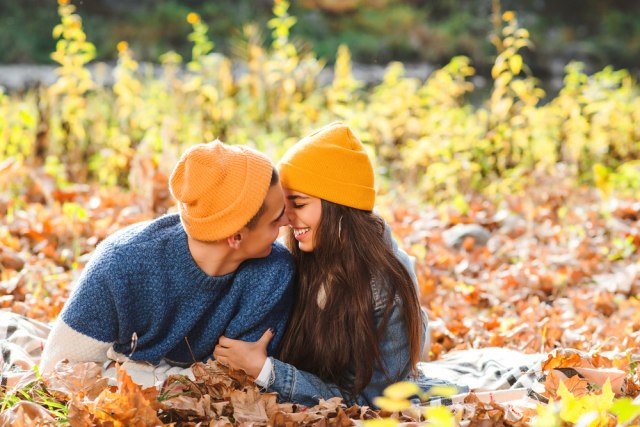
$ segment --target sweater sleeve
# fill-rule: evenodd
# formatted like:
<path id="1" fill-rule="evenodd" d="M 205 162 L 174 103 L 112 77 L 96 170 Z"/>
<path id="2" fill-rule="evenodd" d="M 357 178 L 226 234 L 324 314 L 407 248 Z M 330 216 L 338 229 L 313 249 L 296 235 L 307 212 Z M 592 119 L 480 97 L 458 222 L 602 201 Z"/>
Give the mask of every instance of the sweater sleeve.
<path id="1" fill-rule="evenodd" d="M 276 244 L 270 257 L 251 261 L 249 267 L 252 273 L 243 277 L 244 296 L 239 306 L 238 311 L 228 325 L 225 335 L 229 338 L 255 342 L 271 327 L 274 335 L 268 346 L 267 351 L 269 356 L 275 355 L 277 347 L 283 336 L 293 302 L 293 285 L 294 269 L 293 262 L 287 250 L 280 245 Z"/>
<path id="2" fill-rule="evenodd" d="M 69 299 L 55 323 L 52 331 L 47 340 L 43 353 L 41 364 L 43 371 L 51 371 L 60 360 L 67 359 L 71 361 L 84 362 L 91 361 L 102 362 L 107 360 L 106 352 L 117 339 L 118 329 L 118 320 L 113 295 L 109 285 L 114 276 L 114 254 L 107 245 L 101 245 L 83 271 Z"/>
<path id="3" fill-rule="evenodd" d="M 71 361 L 80 362 L 94 362 L 101 363 L 107 360 L 107 350 L 111 347 L 111 343 L 101 342 L 76 331 L 65 323 L 62 317 L 58 317 L 44 347 L 40 365 L 41 372 L 46 373 L 52 372 L 58 362 L 66 359 Z"/>

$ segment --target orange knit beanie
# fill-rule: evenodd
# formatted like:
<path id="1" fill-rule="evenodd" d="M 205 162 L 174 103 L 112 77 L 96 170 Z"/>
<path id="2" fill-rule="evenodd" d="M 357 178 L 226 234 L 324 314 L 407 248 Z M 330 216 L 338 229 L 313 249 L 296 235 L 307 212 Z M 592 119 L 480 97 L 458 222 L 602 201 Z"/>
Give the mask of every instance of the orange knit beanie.
<path id="1" fill-rule="evenodd" d="M 181 221 L 187 234 L 195 239 L 203 241 L 216 241 L 230 236 L 244 227 L 257 212 L 263 203 L 269 190 L 273 166 L 266 156 L 250 148 L 243 146 L 228 146 L 217 140 L 206 144 L 199 144 L 186 150 L 172 172 L 170 178 L 170 192 L 178 202 Z"/>
<path id="2" fill-rule="evenodd" d="M 363 210 L 371 211 L 374 206 L 375 196 L 373 167 L 363 145 L 346 124 L 334 122 L 305 137 L 288 150 L 278 165 L 282 186 L 297 191 L 335 203 Z"/>

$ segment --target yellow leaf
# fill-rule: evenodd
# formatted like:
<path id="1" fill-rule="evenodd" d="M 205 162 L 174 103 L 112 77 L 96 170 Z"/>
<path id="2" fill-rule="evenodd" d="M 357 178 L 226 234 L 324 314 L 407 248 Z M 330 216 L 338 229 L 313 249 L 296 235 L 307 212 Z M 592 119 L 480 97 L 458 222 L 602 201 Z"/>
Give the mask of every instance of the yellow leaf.
<path id="1" fill-rule="evenodd" d="M 406 399 L 410 397 L 421 393 L 421 388 L 415 383 L 407 381 L 403 381 L 391 385 L 386 388 L 383 392 L 384 396 L 391 399 L 398 400 Z"/>
<path id="2" fill-rule="evenodd" d="M 508 58 L 509 63 L 509 67 L 511 71 L 514 75 L 518 75 L 521 71 L 522 70 L 523 60 L 521 55 L 517 54 L 516 54 Z"/>
<path id="3" fill-rule="evenodd" d="M 589 425 L 606 425 L 607 417 L 607 412 L 613 405 L 614 396 L 609 379 L 607 379 L 600 394 L 592 394 L 577 398 L 570 393 L 562 381 L 558 388 L 558 396 L 562 399 L 561 403 L 560 418 L 565 421 L 570 422 L 575 424 L 580 419 L 584 417 L 585 422 L 589 419 Z M 593 415 L 589 414 L 592 412 L 596 413 Z"/>
<path id="4" fill-rule="evenodd" d="M 513 80 L 511 83 L 511 88 L 514 90 L 515 94 L 521 98 L 523 98 L 527 95 L 526 91 L 527 91 L 526 83 L 522 80 Z"/>
<path id="5" fill-rule="evenodd" d="M 364 427 L 395 427 L 399 426 L 399 422 L 394 419 L 390 419 L 386 418 L 388 419 L 375 419 L 365 420 L 363 423 Z"/>
<path id="6" fill-rule="evenodd" d="M 502 56 L 498 56 L 494 65 L 491 72 L 492 76 L 494 80 L 506 69 L 506 65 L 504 61 L 504 57 Z"/>
<path id="7" fill-rule="evenodd" d="M 535 421 L 532 425 L 534 427 L 555 427 L 561 424 L 557 414 L 557 407 L 551 403 L 548 405 L 537 405 L 537 415 Z"/>
<path id="8" fill-rule="evenodd" d="M 428 422 L 427 426 L 444 427 L 453 427 L 455 424 L 455 420 L 453 414 L 444 406 L 435 406 L 431 407 L 427 407 L 424 411 L 424 415 Z"/>
<path id="9" fill-rule="evenodd" d="M 394 412 L 401 411 L 407 409 L 411 407 L 411 402 L 405 399 L 399 400 L 391 399 L 387 397 L 376 397 L 373 403 L 380 408 L 390 412 Z"/>
<path id="10" fill-rule="evenodd" d="M 413 245 L 412 245 L 409 251 L 411 255 L 414 255 L 417 259 L 422 261 L 426 259 L 427 251 L 424 245 L 425 244 L 415 244 Z"/>
<path id="11" fill-rule="evenodd" d="M 592 395 L 584 396 L 592 399 L 593 401 L 593 409 L 601 411 L 605 411 L 609 410 L 612 406 L 615 395 L 612 388 L 609 376 L 606 381 L 602 388 L 602 392 L 596 395 Z"/>
<path id="12" fill-rule="evenodd" d="M 62 24 L 58 24 L 53 28 L 52 35 L 54 39 L 55 39 L 59 38 L 62 34 L 64 30 L 64 26 Z"/>
<path id="13" fill-rule="evenodd" d="M 450 397 L 456 394 L 458 391 L 456 387 L 448 386 L 434 386 L 429 389 L 428 394 L 432 396 Z"/>

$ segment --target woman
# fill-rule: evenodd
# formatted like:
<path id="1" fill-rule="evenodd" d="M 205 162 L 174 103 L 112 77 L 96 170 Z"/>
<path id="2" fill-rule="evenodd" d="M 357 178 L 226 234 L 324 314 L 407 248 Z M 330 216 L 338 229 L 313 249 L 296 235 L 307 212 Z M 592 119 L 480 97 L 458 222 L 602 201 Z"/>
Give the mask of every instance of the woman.
<path id="1" fill-rule="evenodd" d="M 295 259 L 297 270 L 296 302 L 279 351 L 280 359 L 266 357 L 266 348 L 271 336 L 270 330 L 258 341 L 253 343 L 221 338 L 214 352 L 215 359 L 234 368 L 245 370 L 262 387 L 279 393 L 281 400 L 308 405 L 317 404 L 319 398 L 343 397 L 346 403 L 373 406 L 372 401 L 390 384 L 404 379 L 415 369 L 425 341 L 426 321 L 419 304 L 416 281 L 409 258 L 397 247 L 385 222 L 372 211 L 375 199 L 373 167 L 364 147 L 347 125 L 333 123 L 304 138 L 287 152 L 279 165 L 282 183 L 287 201 L 286 213 L 291 224 L 287 243 Z"/>

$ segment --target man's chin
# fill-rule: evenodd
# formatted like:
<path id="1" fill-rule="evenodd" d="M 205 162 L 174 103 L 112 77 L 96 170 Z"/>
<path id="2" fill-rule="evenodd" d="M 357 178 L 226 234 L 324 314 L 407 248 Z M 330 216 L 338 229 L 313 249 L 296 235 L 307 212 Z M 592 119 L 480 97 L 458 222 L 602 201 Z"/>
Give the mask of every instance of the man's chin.
<path id="1" fill-rule="evenodd" d="M 272 250 L 272 246 L 270 245 L 268 249 L 264 252 L 263 253 L 260 257 L 260 258 L 264 258 L 269 256 L 271 254 Z"/>

